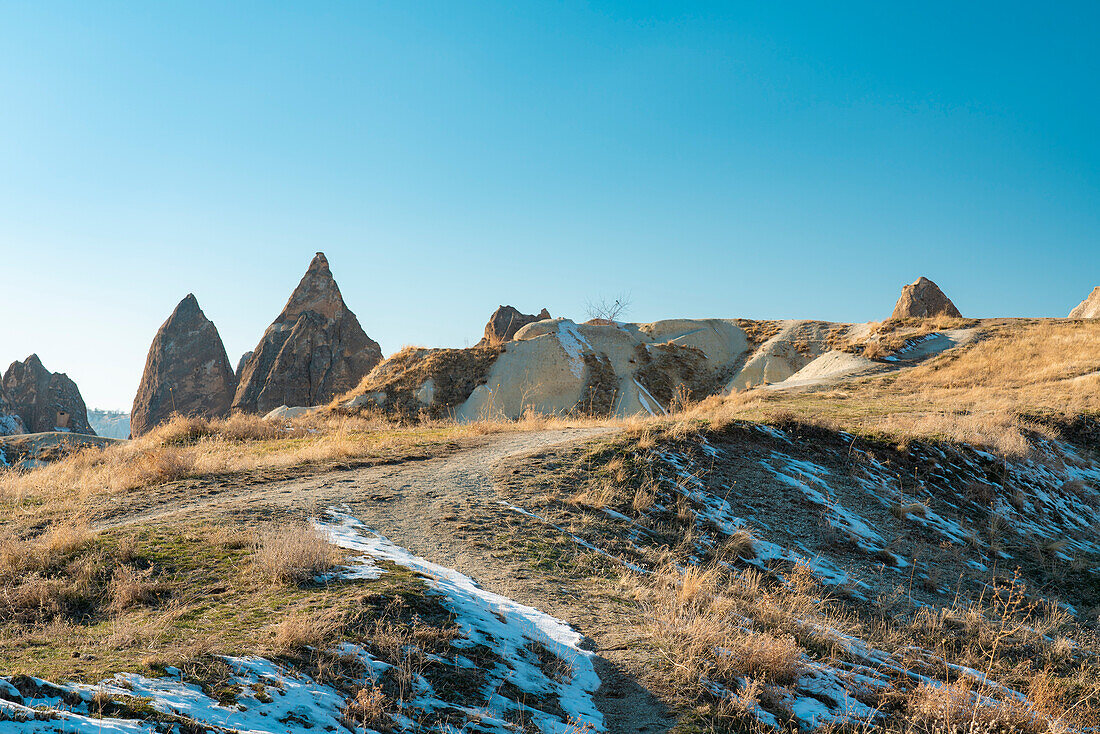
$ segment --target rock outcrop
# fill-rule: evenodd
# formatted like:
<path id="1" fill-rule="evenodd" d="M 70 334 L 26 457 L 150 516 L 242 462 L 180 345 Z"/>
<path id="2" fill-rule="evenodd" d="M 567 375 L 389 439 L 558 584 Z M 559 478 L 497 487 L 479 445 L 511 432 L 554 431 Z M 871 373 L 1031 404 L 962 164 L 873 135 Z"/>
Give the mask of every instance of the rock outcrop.
<path id="1" fill-rule="evenodd" d="M 510 305 L 501 305 L 492 315 L 486 325 L 483 338 L 478 342 L 477 346 L 498 346 L 513 339 L 515 334 L 526 325 L 551 318 L 549 313 L 544 307 L 538 315 L 523 314 Z"/>
<path id="2" fill-rule="evenodd" d="M 234 411 L 264 414 L 282 405 L 311 406 L 325 403 L 340 394 L 351 390 L 381 359 L 380 346 L 366 335 L 354 314 L 346 306 L 323 253 L 317 253 L 304 276 L 278 317 L 267 330 L 243 369 L 232 407 Z"/>
<path id="3" fill-rule="evenodd" d="M 923 318 L 937 316 L 961 317 L 961 314 L 951 301 L 934 282 L 922 276 L 914 283 L 903 287 L 902 293 L 896 304 L 891 318 Z"/>
<path id="4" fill-rule="evenodd" d="M 76 384 L 64 373 L 52 373 L 44 367 L 37 355 L 31 354 L 24 362 L 13 362 L 4 375 L 3 388 L 11 405 L 11 410 L 19 416 L 27 432 L 34 433 L 59 430 L 94 435 L 88 420 L 86 407 Z"/>
<path id="5" fill-rule="evenodd" d="M 1100 285 L 1093 290 L 1089 296 L 1070 312 L 1069 318 L 1074 319 L 1091 319 L 1100 318 Z"/>
<path id="6" fill-rule="evenodd" d="M 158 330 L 150 347 L 143 375 L 131 410 L 130 423 L 131 435 L 137 437 L 166 421 L 173 413 L 206 418 L 220 418 L 228 415 L 236 387 L 236 379 L 219 334 L 214 324 L 205 316 L 193 294 L 188 294 Z"/>
<path id="7" fill-rule="evenodd" d="M 254 352 L 250 350 L 242 354 L 238 361 L 236 368 L 234 372 L 236 381 L 239 384 L 244 368 L 248 361 L 252 356 Z"/>
<path id="8" fill-rule="evenodd" d="M 20 417 L 14 410 L 10 401 L 7 397 L 3 387 L 2 382 L 0 382 L 0 436 L 9 435 L 13 435 L 25 433 L 25 427 Z"/>

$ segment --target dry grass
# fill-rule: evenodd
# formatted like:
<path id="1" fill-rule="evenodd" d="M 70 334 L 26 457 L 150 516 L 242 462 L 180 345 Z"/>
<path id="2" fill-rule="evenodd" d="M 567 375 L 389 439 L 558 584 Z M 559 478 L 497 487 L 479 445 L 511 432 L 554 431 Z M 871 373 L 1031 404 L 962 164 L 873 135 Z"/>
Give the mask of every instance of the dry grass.
<path id="1" fill-rule="evenodd" d="M 1011 698 L 988 703 L 979 703 L 984 693 L 970 680 L 966 678 L 947 683 L 921 683 L 905 697 L 906 710 L 909 722 L 916 730 L 947 733 L 994 732 L 1014 732 L 1025 733 L 1062 732 L 1063 728 L 1032 704 Z"/>
<path id="2" fill-rule="evenodd" d="M 342 552 L 329 546 L 302 522 L 271 526 L 260 535 L 235 522 L 129 527 L 92 534 L 81 528 L 59 526 L 29 538 L 8 538 L 0 542 L 0 555 L 5 565 L 0 576 L 0 666 L 7 674 L 24 673 L 49 679 L 96 681 L 118 672 L 158 671 L 169 665 L 184 669 L 200 660 L 216 660 L 216 655 L 276 654 L 296 659 L 313 660 L 315 651 L 345 632 L 355 637 L 364 623 L 364 584 L 375 594 L 394 589 L 407 596 L 423 593 L 423 584 L 409 572 L 393 567 L 378 582 L 332 580 L 323 584 L 308 583 L 313 573 L 328 567 Z M 424 638 L 427 633 L 412 626 L 409 633 L 413 640 Z M 266 568 L 266 579 L 256 572 Z"/>
<path id="3" fill-rule="evenodd" d="M 271 583 L 302 584 L 322 578 L 332 570 L 342 554 L 308 523 L 271 526 L 260 533 L 253 559 L 258 576 Z"/>
<path id="4" fill-rule="evenodd" d="M 277 624 L 273 630 L 273 648 L 280 652 L 297 651 L 309 648 L 318 648 L 332 637 L 343 625 L 341 614 L 330 612 L 326 613 L 306 612 L 292 614 Z"/>
<path id="5" fill-rule="evenodd" d="M 145 606 L 156 602 L 163 590 L 163 585 L 151 580 L 152 568 L 140 571 L 130 566 L 122 565 L 115 569 L 109 589 L 110 602 L 107 608 L 115 614 L 137 606 Z"/>
<path id="6" fill-rule="evenodd" d="M 309 466 L 321 468 L 433 450 L 447 451 L 456 442 L 504 432 L 545 430 L 569 426 L 602 425 L 607 421 L 577 420 L 531 414 L 518 421 L 481 421 L 462 425 L 446 420 L 428 420 L 408 426 L 369 412 L 351 416 L 322 410 L 288 421 L 270 420 L 241 414 L 220 421 L 178 416 L 137 439 L 101 448 L 87 448 L 30 471 L 0 471 L 0 515 L 23 526 L 58 520 L 100 518 L 112 496 L 126 496 L 134 490 L 188 480 L 224 477 L 249 473 L 261 476 L 261 482 Z"/>
<path id="7" fill-rule="evenodd" d="M 982 325 L 983 336 L 973 343 L 908 369 L 816 389 L 777 391 L 757 389 L 729 396 L 708 398 L 688 414 L 688 419 L 707 419 L 716 423 L 735 418 L 772 422 L 794 419 L 838 430 L 898 437 L 944 439 L 984 446 L 1004 455 L 1019 455 L 1028 452 L 1028 432 L 1047 430 L 1028 416 L 1037 415 L 1069 416 L 1100 411 L 1100 323 L 1044 320 L 987 322 Z"/>
<path id="8" fill-rule="evenodd" d="M 669 487 L 676 477 L 654 477 L 652 452 L 675 451 L 682 422 L 655 421 L 638 425 L 618 436 L 546 460 L 545 469 L 552 479 L 538 478 L 541 495 L 528 494 L 542 517 L 608 552 L 656 572 L 626 575 L 609 593 L 639 601 L 638 625 L 655 658 L 651 686 L 692 713 L 684 731 L 761 731 L 755 712 L 760 706 L 789 724 L 791 691 L 813 691 L 813 666 L 822 665 L 844 670 L 877 663 L 848 646 L 849 637 L 883 653 L 895 668 L 883 668 L 885 687 L 877 692 L 858 692 L 857 697 L 882 715 L 878 720 L 853 723 L 850 731 L 931 732 L 1052 732 L 1095 727 L 1100 721 L 1100 648 L 1092 631 L 1080 627 L 1063 608 L 1044 600 L 1044 594 L 1059 595 L 1058 580 L 1003 578 L 1004 569 L 962 579 L 939 578 L 934 567 L 927 568 L 932 583 L 941 583 L 952 592 L 939 600 L 945 607 L 907 605 L 906 574 L 899 574 L 894 589 L 883 585 L 871 599 L 862 599 L 849 588 L 820 585 L 809 568 L 768 559 L 760 568 L 746 568 L 754 559 L 754 535 L 746 530 L 731 534 L 707 528 L 703 504 L 695 506 Z M 963 706 L 961 694 L 954 697 L 957 710 L 937 720 L 935 696 L 941 686 L 921 687 L 918 676 L 974 694 Z M 645 540 L 623 547 L 624 525 L 611 523 L 593 505 L 612 507 L 646 530 Z M 895 517 L 926 518 L 932 507 L 899 494 L 890 508 Z M 739 490 L 722 475 L 713 480 L 716 493 Z M 533 560 L 553 556 L 542 546 L 530 547 Z M 555 562 L 559 574 L 573 571 L 567 562 Z M 810 432 L 794 441 L 810 441 L 825 432 Z M 1019 701 L 1007 689 L 1022 692 L 1027 700 Z M 1095 619 L 1085 610 L 1081 618 L 1090 623 Z M 1070 484 L 1067 494 L 1085 490 Z"/>
<path id="9" fill-rule="evenodd" d="M 845 647 L 834 644 L 837 634 L 859 638 L 871 646 L 891 652 L 893 662 L 933 683 L 898 676 L 876 695 L 872 705 L 886 720 L 862 722 L 862 730 L 935 733 L 961 732 L 1060 732 L 1097 726 L 1100 709 L 1100 682 L 1095 673 L 1096 649 L 1074 648 L 1055 633 L 1066 626 L 1068 617 L 1052 605 L 1029 602 L 1017 583 L 997 581 L 986 598 L 938 611 L 926 607 L 917 612 L 908 626 L 897 617 L 857 615 L 827 596 L 806 567 L 795 567 L 787 584 L 774 584 L 754 570 L 735 570 L 722 565 L 684 567 L 672 563 L 648 578 L 624 576 L 620 583 L 641 602 L 646 613 L 642 623 L 656 646 L 660 665 L 651 682 L 669 696 L 705 715 L 716 731 L 755 730 L 754 708 L 762 704 L 783 720 L 782 691 L 796 685 L 812 659 L 839 668 L 866 660 L 849 657 Z M 714 700 L 714 683 L 734 693 L 733 699 Z M 1035 659 L 1037 650 L 1049 651 L 1045 663 Z M 1007 688 L 1023 691 L 1027 698 L 1017 699 Z"/>
<path id="10" fill-rule="evenodd" d="M 358 396 L 375 396 L 371 402 L 391 413 L 415 420 L 421 415 L 435 419 L 445 417 L 467 399 L 477 386 L 484 383 L 490 370 L 503 349 L 501 345 L 491 346 L 478 346 L 467 349 L 432 349 L 420 347 L 406 347 L 379 365 L 361 380 L 358 386 L 336 402 L 341 403 Z M 419 400 L 417 393 L 429 379 L 434 386 L 433 398 L 428 406 Z"/>
<path id="11" fill-rule="evenodd" d="M 380 685 L 360 688 L 346 703 L 343 715 L 353 731 L 360 728 L 383 732 L 391 731 L 393 725 L 392 720 L 387 712 L 391 702 Z"/>

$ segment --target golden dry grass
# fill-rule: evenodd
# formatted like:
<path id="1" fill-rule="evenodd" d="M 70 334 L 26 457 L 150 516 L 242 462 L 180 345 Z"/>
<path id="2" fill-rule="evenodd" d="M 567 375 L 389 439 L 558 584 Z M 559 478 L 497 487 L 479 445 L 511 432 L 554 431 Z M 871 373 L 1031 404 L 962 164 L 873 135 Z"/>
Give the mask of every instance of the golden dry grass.
<path id="1" fill-rule="evenodd" d="M 340 614 L 331 612 L 326 613 L 302 612 L 291 614 L 273 627 L 273 646 L 276 651 L 284 652 L 319 647 L 328 640 L 341 628 Z"/>
<path id="2" fill-rule="evenodd" d="M 1045 430 L 1030 418 L 1036 415 L 1070 416 L 1100 411 L 1100 322 L 1055 320 L 1005 320 L 981 324 L 982 336 L 973 343 L 903 370 L 811 389 L 784 391 L 756 389 L 729 396 L 708 398 L 687 415 L 688 419 L 706 419 L 715 422 L 737 418 L 768 421 L 792 419 L 860 433 L 871 433 L 906 438 L 940 438 L 986 446 L 1005 455 L 1018 455 L 1028 451 L 1027 431 Z"/>
<path id="3" fill-rule="evenodd" d="M 307 523 L 290 523 L 269 527 L 260 532 L 253 559 L 259 577 L 273 583 L 298 584 L 309 582 L 330 572 L 342 555 Z"/>
<path id="4" fill-rule="evenodd" d="M 996 582 L 989 597 L 937 611 L 924 608 L 907 624 L 901 619 L 859 616 L 827 596 L 806 567 L 795 567 L 786 586 L 767 582 L 756 570 L 732 570 L 729 566 L 686 567 L 671 563 L 646 579 L 636 575 L 622 577 L 621 587 L 640 601 L 646 615 L 639 621 L 658 650 L 659 669 L 650 681 L 667 695 L 696 710 L 715 731 L 756 731 L 755 706 L 763 705 L 783 717 L 782 706 L 775 706 L 785 688 L 796 684 L 811 659 L 841 668 L 863 659 L 850 659 L 844 646 L 836 644 L 837 633 L 858 638 L 875 648 L 891 652 L 893 662 L 935 683 L 919 683 L 900 675 L 876 695 L 873 707 L 887 717 L 887 722 L 856 722 L 861 730 L 909 732 L 1060 732 L 1095 727 L 1100 721 L 1100 681 L 1095 674 L 1096 649 L 1077 646 L 1056 635 L 1068 622 L 1065 613 L 1051 605 L 1028 602 L 1017 584 Z M 709 687 L 716 683 L 735 693 L 734 698 L 715 702 Z M 1025 693 L 1026 699 L 1015 698 L 1003 685 Z M 1045 651 L 1045 659 L 1037 659 L 1037 650 Z"/>
<path id="5" fill-rule="evenodd" d="M 606 422 L 545 416 L 532 413 L 517 421 L 481 421 L 465 424 L 436 419 L 407 425 L 371 412 L 348 416 L 324 409 L 286 422 L 241 414 L 218 420 L 178 416 L 137 439 L 100 448 L 87 448 L 29 471 L 0 471 L 0 515 L 16 525 L 36 523 L 63 517 L 77 523 L 102 510 L 111 496 L 181 480 L 259 472 L 270 475 L 309 465 L 322 468 L 347 462 L 396 457 L 405 452 L 442 449 L 460 440 L 513 431 L 534 431 L 575 426 L 601 425 Z"/>

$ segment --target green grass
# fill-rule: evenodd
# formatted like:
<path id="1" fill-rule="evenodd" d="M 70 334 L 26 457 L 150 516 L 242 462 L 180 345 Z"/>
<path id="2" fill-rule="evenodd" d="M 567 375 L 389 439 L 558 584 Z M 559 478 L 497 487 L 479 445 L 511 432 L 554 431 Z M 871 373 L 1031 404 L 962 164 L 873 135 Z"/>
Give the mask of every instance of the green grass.
<path id="1" fill-rule="evenodd" d="M 0 668 L 7 674 L 25 674 L 52 680 L 96 681 L 118 672 L 155 672 L 168 665 L 182 666 L 190 659 L 219 654 L 241 655 L 271 652 L 273 626 L 294 613 L 362 615 L 364 595 L 410 598 L 424 595 L 424 582 L 412 572 L 390 564 L 379 579 L 296 586 L 258 582 L 252 563 L 253 547 L 245 530 L 231 542 L 219 541 L 218 528 L 209 524 L 195 524 L 182 527 L 153 526 L 104 532 L 73 553 L 53 576 L 62 578 L 80 562 L 102 565 L 101 579 L 109 579 L 113 569 L 122 563 L 150 572 L 150 579 L 164 589 L 153 603 L 113 613 L 107 609 L 109 591 L 103 582 L 91 592 L 91 601 L 76 614 L 49 615 L 29 625 L 9 620 L 0 623 Z"/>

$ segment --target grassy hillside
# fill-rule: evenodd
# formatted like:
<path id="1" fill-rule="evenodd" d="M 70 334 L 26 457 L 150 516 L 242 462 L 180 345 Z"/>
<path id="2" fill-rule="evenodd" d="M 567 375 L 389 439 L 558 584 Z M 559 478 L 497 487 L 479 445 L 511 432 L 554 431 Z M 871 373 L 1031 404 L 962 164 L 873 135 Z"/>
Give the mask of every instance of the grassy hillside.
<path id="1" fill-rule="evenodd" d="M 77 452 L 47 464 L 0 469 L 0 722 L 29 731 L 480 731 L 489 732 L 678 731 L 1087 732 L 1100 727 L 1100 452 L 1100 324 L 1054 320 L 991 320 L 965 323 L 888 322 L 837 348 L 874 355 L 876 368 L 855 377 L 786 389 L 767 387 L 690 403 L 673 416 L 625 421 L 529 420 L 468 424 L 323 411 L 291 421 L 179 419 L 136 441 Z M 913 366 L 885 359 L 929 333 L 947 328 L 968 330 L 972 340 Z M 569 444 L 568 426 L 606 431 Z"/>
<path id="2" fill-rule="evenodd" d="M 1054 416 L 1064 420 L 1076 415 L 1100 413 L 1100 321 L 1018 320 L 980 321 L 974 341 L 909 368 L 817 386 L 779 390 L 763 388 L 706 400 L 697 407 L 693 415 L 720 421 L 733 418 L 764 420 L 792 417 L 841 430 L 899 437 L 939 437 L 986 445 L 1002 452 L 1018 454 L 1027 450 L 1024 430 L 1041 428 L 1046 418 Z M 886 323 L 880 333 L 895 340 L 889 345 L 895 349 L 928 331 L 926 326 Z"/>

